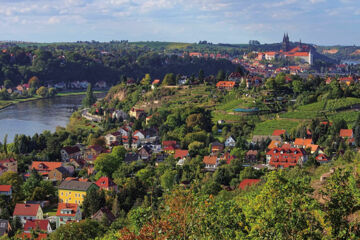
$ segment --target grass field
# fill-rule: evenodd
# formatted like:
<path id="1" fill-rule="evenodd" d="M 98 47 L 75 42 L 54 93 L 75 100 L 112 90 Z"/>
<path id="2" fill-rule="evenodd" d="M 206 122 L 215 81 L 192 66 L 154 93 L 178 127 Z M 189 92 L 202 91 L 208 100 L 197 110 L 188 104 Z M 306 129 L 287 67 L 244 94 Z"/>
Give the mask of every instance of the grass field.
<path id="1" fill-rule="evenodd" d="M 296 111 L 292 112 L 288 112 L 280 114 L 280 118 L 298 119 L 312 119 L 317 117 L 318 115 L 319 117 L 319 112 L 313 111 Z"/>
<path id="2" fill-rule="evenodd" d="M 225 103 L 221 104 L 216 107 L 219 110 L 229 111 L 234 112 L 232 111 L 236 108 L 249 108 L 255 105 L 250 99 L 235 99 L 230 101 L 229 101 Z"/>
<path id="3" fill-rule="evenodd" d="M 268 120 L 260 123 L 256 125 L 253 135 L 271 135 L 275 129 L 284 129 L 288 131 L 295 127 L 296 127 L 302 122 L 300 121 L 293 121 L 285 120 L 281 119 L 283 120 Z"/>

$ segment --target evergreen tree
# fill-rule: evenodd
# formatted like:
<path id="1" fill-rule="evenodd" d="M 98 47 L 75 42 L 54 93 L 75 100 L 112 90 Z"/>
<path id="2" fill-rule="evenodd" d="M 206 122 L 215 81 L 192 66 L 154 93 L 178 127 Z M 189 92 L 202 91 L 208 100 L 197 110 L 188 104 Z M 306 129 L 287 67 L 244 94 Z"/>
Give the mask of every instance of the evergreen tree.
<path id="1" fill-rule="evenodd" d="M 97 99 L 96 98 L 93 93 L 92 85 L 90 84 L 89 83 L 87 90 L 86 95 L 82 102 L 82 103 L 85 107 L 89 107 L 95 103 Z"/>

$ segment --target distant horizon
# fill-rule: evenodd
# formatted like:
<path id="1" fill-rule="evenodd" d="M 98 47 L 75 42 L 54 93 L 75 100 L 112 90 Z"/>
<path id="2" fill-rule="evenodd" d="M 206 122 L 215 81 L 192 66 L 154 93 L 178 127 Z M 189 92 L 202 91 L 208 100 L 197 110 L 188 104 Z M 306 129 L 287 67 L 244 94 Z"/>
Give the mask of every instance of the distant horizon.
<path id="1" fill-rule="evenodd" d="M 47 43 L 84 41 L 88 39 L 105 42 L 115 39 L 128 39 L 131 43 L 143 40 L 193 43 L 203 39 L 213 43 L 246 44 L 250 40 L 257 40 L 263 43 L 276 43 L 281 41 L 284 32 L 288 32 L 292 41 L 312 42 L 316 45 L 325 46 L 351 46 L 360 44 L 360 31 L 356 31 L 356 26 L 360 25 L 360 1 L 352 0 L 278 0 L 274 1 L 260 0 L 249 1 L 245 0 L 2 0 L 0 11 L 0 25 L 2 32 L 1 39 L 21 39 L 27 42 Z"/>

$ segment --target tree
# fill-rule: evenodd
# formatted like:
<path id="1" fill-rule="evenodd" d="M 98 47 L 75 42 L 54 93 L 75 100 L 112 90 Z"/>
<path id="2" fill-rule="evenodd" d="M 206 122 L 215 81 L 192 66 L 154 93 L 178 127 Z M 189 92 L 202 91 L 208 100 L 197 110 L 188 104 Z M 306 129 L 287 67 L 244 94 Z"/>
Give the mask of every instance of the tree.
<path id="1" fill-rule="evenodd" d="M 40 85 L 40 81 L 38 77 L 34 76 L 30 78 L 28 82 L 30 88 L 35 88 L 35 89 L 39 87 Z"/>
<path id="2" fill-rule="evenodd" d="M 144 79 L 143 77 L 140 83 L 141 83 L 141 84 L 146 86 L 150 85 L 151 81 L 151 79 L 150 74 L 145 74 Z"/>
<path id="3" fill-rule="evenodd" d="M 113 153 L 106 153 L 100 154 L 97 158 L 95 162 L 95 168 L 97 171 L 102 173 L 109 177 L 111 177 L 114 172 L 119 168 L 125 157 L 126 151 L 124 147 L 122 146 L 117 146 L 113 149 Z"/>
<path id="4" fill-rule="evenodd" d="M 6 88 L 7 89 L 12 87 L 12 82 L 8 79 L 4 81 L 4 88 Z"/>
<path id="5" fill-rule="evenodd" d="M 26 199 L 29 200 L 32 198 L 33 194 L 34 191 L 36 187 L 40 187 L 40 184 L 42 180 L 42 178 L 37 171 L 33 169 L 31 172 L 30 176 L 23 185 L 22 188 L 22 190 L 24 194 Z"/>
<path id="6" fill-rule="evenodd" d="M 42 97 L 46 97 L 47 96 L 49 92 L 47 88 L 48 87 L 41 86 L 36 92 L 36 94 Z"/>
<path id="7" fill-rule="evenodd" d="M 5 154 L 6 157 L 8 155 L 7 142 L 8 135 L 6 134 L 5 133 L 3 144 L 3 151 Z"/>
<path id="8" fill-rule="evenodd" d="M 93 93 L 92 84 L 90 83 L 87 88 L 86 96 L 85 97 L 82 101 L 82 103 L 85 107 L 89 107 L 93 105 L 96 101 L 97 100 Z"/>
<path id="9" fill-rule="evenodd" d="M 203 83 L 205 78 L 204 73 L 205 72 L 201 69 L 200 68 L 198 75 L 198 79 L 200 83 Z"/>
<path id="10" fill-rule="evenodd" d="M 94 239 L 103 235 L 105 231 L 105 228 L 99 223 L 93 220 L 87 219 L 84 220 L 79 222 L 74 222 L 70 224 L 65 224 L 60 227 L 54 232 L 49 236 L 51 240 L 55 240 L 76 239 Z"/>
<path id="11" fill-rule="evenodd" d="M 55 88 L 49 88 L 48 91 L 48 96 L 51 97 L 52 97 L 56 95 L 56 91 Z"/>
<path id="12" fill-rule="evenodd" d="M 173 73 L 169 73 L 167 74 L 166 74 L 163 80 L 162 85 L 167 86 L 176 85 L 176 78 L 174 74 Z"/>
<path id="13" fill-rule="evenodd" d="M 83 204 L 83 212 L 84 216 L 88 218 L 89 217 L 96 213 L 98 210 L 104 206 L 105 206 L 106 201 L 105 200 L 105 194 L 103 190 L 99 190 L 96 188 L 93 188 L 89 189 L 84 199 Z"/>
<path id="14" fill-rule="evenodd" d="M 225 72 L 221 69 L 220 69 L 217 74 L 216 79 L 219 81 L 223 81 L 225 78 Z"/>
<path id="15" fill-rule="evenodd" d="M 164 173 L 160 178 L 161 185 L 163 189 L 167 191 L 171 190 L 174 184 L 175 184 L 176 178 L 175 179 L 177 172 L 174 170 L 167 169 Z"/>

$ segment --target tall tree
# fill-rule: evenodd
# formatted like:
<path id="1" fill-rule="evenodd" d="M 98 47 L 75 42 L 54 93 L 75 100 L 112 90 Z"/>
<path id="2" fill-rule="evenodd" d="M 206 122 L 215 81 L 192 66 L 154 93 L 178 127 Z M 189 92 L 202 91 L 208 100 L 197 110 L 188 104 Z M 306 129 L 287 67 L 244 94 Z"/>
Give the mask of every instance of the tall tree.
<path id="1" fill-rule="evenodd" d="M 92 84 L 90 83 L 87 88 L 86 96 L 85 97 L 82 102 L 82 103 L 85 107 L 89 107 L 93 105 L 96 101 L 97 100 L 93 93 L 93 91 Z"/>

